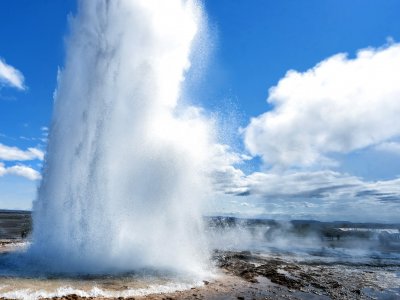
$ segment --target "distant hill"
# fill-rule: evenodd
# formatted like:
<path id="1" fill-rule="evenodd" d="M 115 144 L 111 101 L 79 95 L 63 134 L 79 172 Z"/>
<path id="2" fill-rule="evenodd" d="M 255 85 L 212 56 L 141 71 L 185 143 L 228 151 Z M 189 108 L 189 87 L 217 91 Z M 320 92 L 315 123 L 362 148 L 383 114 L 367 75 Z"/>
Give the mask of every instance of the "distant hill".
<path id="1" fill-rule="evenodd" d="M 5 214 L 9 213 L 14 214 L 31 214 L 31 211 L 27 210 L 14 210 L 0 209 L 0 214 L 6 213 Z"/>
<path id="2" fill-rule="evenodd" d="M 30 232 L 32 228 L 32 224 L 31 213 L 30 211 L 4 210 L 0 210 L 0 239 L 16 239 L 25 238 Z"/>

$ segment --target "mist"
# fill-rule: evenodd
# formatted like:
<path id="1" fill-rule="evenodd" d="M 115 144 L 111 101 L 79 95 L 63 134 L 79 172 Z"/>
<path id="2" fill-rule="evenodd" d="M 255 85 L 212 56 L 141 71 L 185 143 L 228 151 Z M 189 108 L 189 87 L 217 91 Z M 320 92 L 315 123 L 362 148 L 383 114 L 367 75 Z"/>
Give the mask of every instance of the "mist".
<path id="1" fill-rule="evenodd" d="M 144 268 L 201 274 L 208 268 L 208 250 L 203 232 L 202 205 L 209 186 L 204 166 L 208 158 L 208 148 L 213 138 L 211 122 L 202 115 L 200 109 L 187 105 L 180 105 L 182 87 L 191 65 L 192 44 L 201 41 L 199 33 L 205 25 L 201 6 L 195 0 L 151 1 L 120 1 L 79 1 L 78 13 L 70 21 L 70 34 L 67 40 L 67 55 L 65 65 L 59 72 L 47 153 L 44 164 L 43 179 L 34 205 L 32 245 L 26 254 L 44 269 L 54 272 L 97 273 L 120 272 Z"/>

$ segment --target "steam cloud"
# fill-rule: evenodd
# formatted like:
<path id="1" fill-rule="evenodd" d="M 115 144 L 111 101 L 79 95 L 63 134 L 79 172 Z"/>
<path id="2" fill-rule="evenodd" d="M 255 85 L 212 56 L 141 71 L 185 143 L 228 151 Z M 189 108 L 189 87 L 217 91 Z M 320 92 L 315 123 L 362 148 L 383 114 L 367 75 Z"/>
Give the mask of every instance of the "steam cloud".
<path id="1" fill-rule="evenodd" d="M 33 242 L 29 254 L 42 262 L 46 269 L 67 272 L 95 272 L 127 271 L 139 268 L 153 268 L 195 273 L 203 272 L 207 263 L 208 253 L 204 241 L 201 214 L 202 200 L 209 184 L 204 170 L 212 137 L 210 123 L 202 117 L 199 108 L 177 106 L 181 87 L 190 66 L 191 46 L 202 24 L 202 11 L 197 2 L 190 0 L 123 0 L 113 1 L 100 0 L 96 1 L 79 1 L 78 15 L 72 20 L 65 67 L 59 74 L 52 125 L 49 131 L 49 142 L 42 181 L 35 206 Z"/>

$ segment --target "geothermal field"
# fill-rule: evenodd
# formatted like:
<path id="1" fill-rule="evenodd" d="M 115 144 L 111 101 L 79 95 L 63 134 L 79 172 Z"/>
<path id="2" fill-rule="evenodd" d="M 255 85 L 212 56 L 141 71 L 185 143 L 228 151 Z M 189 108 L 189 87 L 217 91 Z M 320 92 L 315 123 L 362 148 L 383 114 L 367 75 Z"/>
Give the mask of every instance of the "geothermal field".
<path id="1" fill-rule="evenodd" d="M 192 87 L 206 63 L 216 30 L 210 28 L 204 4 L 195 0 L 79 0 L 76 12 L 68 17 L 68 31 L 65 41 L 65 62 L 58 72 L 51 117 L 43 153 L 28 148 L 27 152 L 16 152 L 16 148 L 0 146 L 0 176 L 24 176 L 38 181 L 37 191 L 31 210 L 0 210 L 0 299 L 329 299 L 400 299 L 400 224 L 397 195 L 399 180 L 361 182 L 361 176 L 339 175 L 338 163 L 327 155 L 338 150 L 346 154 L 360 147 L 397 151 L 397 139 L 378 146 L 380 130 L 370 130 L 353 141 L 342 121 L 336 122 L 341 126 L 339 132 L 331 135 L 343 137 L 343 144 L 332 142 L 328 134 L 319 135 L 318 130 L 333 127 L 324 124 L 313 127 L 308 137 L 293 132 L 293 138 L 279 146 L 281 134 L 292 134 L 285 121 L 295 119 L 303 112 L 311 96 L 305 92 L 303 107 L 297 111 L 282 104 L 286 96 L 278 88 L 303 89 L 307 84 L 282 83 L 269 92 L 276 97 L 277 114 L 267 113 L 251 120 L 248 127 L 233 130 L 246 143 L 247 151 L 239 155 L 225 144 L 229 138 L 219 114 L 209 112 L 190 100 L 194 93 Z M 254 203 L 266 211 L 292 205 L 316 210 L 315 217 L 269 217 L 264 213 L 249 213 L 257 208 Z M 18 164 L 12 167 L 8 162 L 14 160 L 26 161 L 33 157 L 40 160 L 41 173 L 25 173 L 28 167 Z M 236 209 L 212 211 L 210 199 L 218 204 L 229 196 L 246 200 L 226 200 Z M 325 115 L 312 109 L 310 113 L 322 122 L 346 113 L 346 106 L 339 104 L 342 113 Z M 253 161 L 259 157 L 261 167 L 253 172 L 236 168 L 238 164 Z M 317 76 L 322 63 L 305 75 L 288 71 L 289 79 Z M 265 130 L 272 130 L 275 125 L 283 129 L 262 140 L 262 121 L 268 120 Z M 376 56 L 370 48 L 358 56 L 363 62 Z M 329 75 L 333 70 L 332 65 L 348 58 L 338 55 L 328 62 Z M 318 199 L 328 206 L 331 215 L 319 213 Z M 306 117 L 294 127 L 306 129 L 310 122 Z M 340 214 L 345 208 L 346 202 L 358 214 Z M 297 146 L 311 140 L 317 135 L 317 146 Z M 388 40 L 388 45 L 377 50 L 377 57 L 396 42 Z M 307 190 L 300 180 L 309 180 L 314 189 Z M 329 183 L 320 178 L 326 175 L 331 181 L 329 187 L 313 186 Z M 369 106 L 354 102 L 354 106 L 364 112 Z M 356 205 L 370 205 L 368 210 L 358 210 Z M 284 121 L 278 119 L 280 112 L 289 114 Z M 384 138 L 395 136 L 396 125 Z M 317 160 L 322 166 L 318 174 L 314 165 Z M 397 116 L 398 106 L 387 106 Z M 368 221 L 376 213 L 381 221 Z M 218 85 L 205 75 L 204 82 Z M 321 86 L 328 86 L 330 81 L 324 77 Z M 337 194 L 344 198 L 333 205 Z M 359 118 L 365 126 L 373 122 Z M 329 92 L 346 89 L 340 85 Z M 388 91 L 385 100 L 396 93 Z M 378 198 L 384 209 L 372 200 Z M 332 98 L 321 96 L 324 103 Z M 283 199 L 281 203 L 271 203 L 276 199 Z M 286 171 L 292 163 L 294 171 Z M 241 215 L 239 208 L 248 210 Z"/>
<path id="2" fill-rule="evenodd" d="M 0 213 L 1 237 L 1 250 L 0 296 L 6 299 L 34 299 L 41 298 L 64 299 L 103 298 L 158 299 L 398 299 L 400 292 L 400 243 L 399 234 L 400 224 L 384 224 L 336 222 L 296 221 L 288 222 L 252 219 L 248 220 L 229 217 L 205 217 L 207 239 L 210 249 L 209 273 L 198 275 L 145 268 L 122 272 L 89 274 L 84 271 L 77 273 L 50 272 L 31 268 L 20 262 L 32 239 L 21 238 L 20 234 L 30 229 L 30 213 L 8 211 Z"/>

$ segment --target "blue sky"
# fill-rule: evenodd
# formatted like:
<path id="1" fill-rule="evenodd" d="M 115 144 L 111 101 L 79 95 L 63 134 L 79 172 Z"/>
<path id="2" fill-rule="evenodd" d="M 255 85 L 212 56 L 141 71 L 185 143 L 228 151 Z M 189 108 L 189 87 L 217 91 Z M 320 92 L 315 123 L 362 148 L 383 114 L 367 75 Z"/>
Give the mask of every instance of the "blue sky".
<path id="1" fill-rule="evenodd" d="M 304 71 L 312 67 L 318 62 L 339 52 L 346 52 L 353 56 L 358 49 L 371 46 L 376 47 L 383 45 L 388 37 L 398 38 L 400 34 L 400 21 L 398 17 L 399 3 L 395 1 L 326 1 L 267 1 L 263 0 L 239 1 L 220 0 L 205 2 L 211 26 L 216 32 L 217 39 L 216 43 L 215 60 L 217 64 L 217 70 L 207 75 L 215 78 L 211 96 L 207 100 L 217 104 L 224 97 L 236 99 L 241 112 L 245 112 L 247 118 L 265 111 L 268 88 L 276 84 L 281 77 L 290 69 Z"/>
<path id="2" fill-rule="evenodd" d="M 338 218 L 331 211 L 340 209 L 344 218 L 352 219 L 356 211 L 363 211 L 367 218 L 392 222 L 400 212 L 400 197 L 398 177 L 400 173 L 400 133 L 390 112 L 397 113 L 399 100 L 395 84 L 396 66 L 383 64 L 390 60 L 399 61 L 396 42 L 400 41 L 400 1 L 368 1 L 326 0 L 322 1 L 206 0 L 204 4 L 209 21 L 211 52 L 208 67 L 203 78 L 195 90 L 195 102 L 211 112 L 218 112 L 222 119 L 227 118 L 230 134 L 228 155 L 237 156 L 219 180 L 223 183 L 216 209 L 219 213 L 285 217 L 285 216 Z M 62 67 L 65 54 L 64 38 L 68 31 L 68 15 L 77 10 L 74 0 L 0 1 L 0 58 L 4 65 L 19 74 L 21 87 L 4 77 L 0 82 L 0 153 L 0 208 L 30 209 L 42 164 L 42 153 L 45 149 L 58 67 Z M 343 94 L 335 95 L 321 104 L 321 98 L 309 96 L 306 91 L 287 88 L 294 84 L 319 88 L 320 76 L 327 77 L 334 91 L 342 90 Z M 363 62 L 362 68 L 348 66 L 361 61 L 358 50 L 371 48 L 370 60 Z M 373 72 L 375 64 L 382 65 L 382 74 L 364 78 L 362 74 Z M 352 109 L 360 106 L 374 108 L 379 118 L 374 118 L 367 109 Z M 275 189 L 277 182 L 284 182 L 291 190 Z M 296 110 L 296 123 L 288 120 L 288 112 Z M 326 66 L 332 66 L 338 76 L 331 78 Z M 345 87 L 340 79 L 346 74 L 352 74 Z M 369 125 L 361 126 L 362 122 L 351 122 L 356 118 L 365 118 Z M 348 53 L 347 58 L 328 59 L 340 53 Z M 350 113 L 337 119 L 329 116 L 341 115 L 342 109 Z M 274 127 L 273 119 L 283 123 L 283 127 Z M 362 98 L 354 96 L 354 90 L 361 91 Z M 289 70 L 295 70 L 298 76 L 287 75 Z M 319 121 L 308 123 L 317 113 Z M 276 95 L 272 95 L 269 88 L 276 86 Z M 326 107 L 330 108 L 331 115 L 323 115 Z M 368 90 L 370 79 L 377 83 Z M 322 90 L 319 97 L 328 97 Z M 365 79 L 351 81 L 358 76 Z"/>

